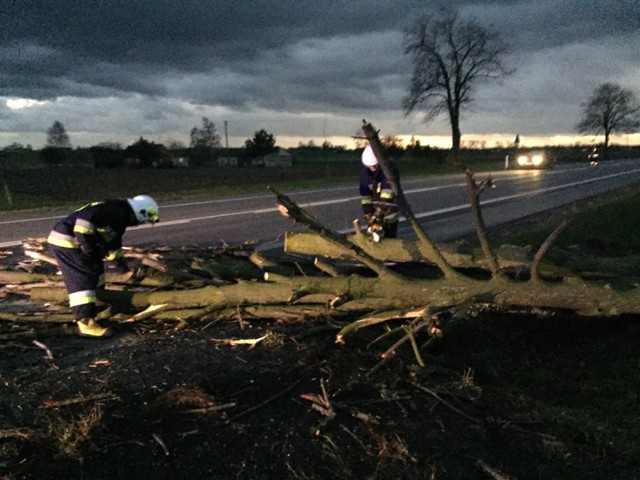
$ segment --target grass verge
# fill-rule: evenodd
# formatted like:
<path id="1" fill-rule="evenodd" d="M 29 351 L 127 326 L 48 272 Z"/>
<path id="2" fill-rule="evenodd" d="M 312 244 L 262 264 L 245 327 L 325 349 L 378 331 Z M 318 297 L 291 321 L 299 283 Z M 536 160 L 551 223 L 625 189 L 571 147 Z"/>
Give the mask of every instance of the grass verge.
<path id="1" fill-rule="evenodd" d="M 160 200 L 206 196 L 219 196 L 252 193 L 266 193 L 268 185 L 283 191 L 302 188 L 320 188 L 329 185 L 352 185 L 357 190 L 357 181 L 361 165 L 357 159 L 336 161 L 301 162 L 290 168 L 255 168 L 233 167 L 157 169 L 102 169 L 66 167 L 56 167 L 4 170 L 3 175 L 5 185 L 0 185 L 0 211 L 35 209 L 81 204 L 106 198 L 120 198 L 142 193 L 149 194 Z M 423 159 L 403 159 L 399 162 L 402 178 L 449 173 L 460 173 L 461 169 L 445 161 L 428 162 Z M 472 167 L 476 172 L 493 171 L 503 168 L 498 161 L 475 162 Z"/>
<path id="2" fill-rule="evenodd" d="M 567 217 L 571 218 L 571 223 L 554 242 L 554 246 L 566 249 L 577 249 L 589 255 L 615 257 L 640 253 L 640 223 L 638 219 L 637 209 L 640 204 L 640 185 L 619 190 L 608 195 L 602 196 L 524 219 L 506 226 L 497 228 L 491 235 L 493 244 L 507 243 L 517 245 L 530 245 L 539 246 L 560 223 Z"/>

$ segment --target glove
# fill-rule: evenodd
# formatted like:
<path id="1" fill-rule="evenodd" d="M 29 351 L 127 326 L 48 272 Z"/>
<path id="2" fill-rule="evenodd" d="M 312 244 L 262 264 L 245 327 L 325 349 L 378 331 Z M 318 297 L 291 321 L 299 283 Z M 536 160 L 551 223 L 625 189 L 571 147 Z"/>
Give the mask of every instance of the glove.
<path id="1" fill-rule="evenodd" d="M 367 233 L 370 235 L 374 242 L 379 242 L 384 236 L 384 229 L 382 225 L 383 224 L 378 224 L 374 223 L 374 224 L 370 226 L 367 230 Z"/>

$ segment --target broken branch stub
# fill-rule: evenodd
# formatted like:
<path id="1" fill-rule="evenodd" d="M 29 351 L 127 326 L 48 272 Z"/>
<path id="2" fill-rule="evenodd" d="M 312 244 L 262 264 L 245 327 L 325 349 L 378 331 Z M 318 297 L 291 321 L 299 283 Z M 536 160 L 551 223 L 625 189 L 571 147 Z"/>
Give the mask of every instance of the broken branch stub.
<path id="1" fill-rule="evenodd" d="M 400 211 L 410 224 L 419 241 L 426 258 L 430 260 L 438 266 L 446 277 L 452 278 L 461 277 L 446 260 L 434 243 L 428 236 L 417 220 L 410 206 L 405 197 L 399 181 L 384 154 L 384 151 L 376 130 L 371 124 L 363 120 L 363 130 L 376 157 L 380 166 L 391 185 Z"/>
<path id="2" fill-rule="evenodd" d="M 360 262 L 368 267 L 380 276 L 390 280 L 400 280 L 401 278 L 389 269 L 381 262 L 372 257 L 357 246 L 347 241 L 344 236 L 330 229 L 319 223 L 316 219 L 287 196 L 271 187 L 268 188 L 276 195 L 278 204 L 285 208 L 289 216 L 299 223 L 303 224 L 311 230 L 319 234 L 344 252 L 345 255 L 352 259 Z"/>

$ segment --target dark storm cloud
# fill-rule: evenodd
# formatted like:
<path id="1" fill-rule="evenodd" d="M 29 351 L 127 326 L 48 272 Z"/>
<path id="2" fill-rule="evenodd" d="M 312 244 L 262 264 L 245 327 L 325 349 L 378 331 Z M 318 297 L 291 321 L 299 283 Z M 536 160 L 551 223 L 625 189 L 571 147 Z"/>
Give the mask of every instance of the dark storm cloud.
<path id="1" fill-rule="evenodd" d="M 490 4 L 479 2 L 469 6 L 468 12 L 487 23 L 492 23 L 503 35 L 515 52 L 525 52 L 585 41 L 597 41 L 603 38 L 636 32 L 640 29 L 640 2 L 633 0 L 539 0 L 533 1 L 495 2 Z"/>
<path id="2" fill-rule="evenodd" d="M 226 0 L 4 0 L 0 7 L 0 96 L 42 100 L 69 97 L 88 99 L 141 96 L 153 100 L 150 105 L 140 101 L 129 104 L 150 110 L 128 117 L 164 124 L 188 114 L 171 112 L 177 102 L 247 113 L 257 110 L 286 113 L 329 112 L 338 115 L 360 115 L 364 112 L 377 112 L 388 117 L 401 115 L 402 96 L 406 94 L 411 67 L 402 49 L 403 32 L 418 15 L 436 11 L 439 6 L 449 6 L 498 30 L 511 48 L 518 73 L 500 87 L 487 87 L 474 106 L 474 114 L 500 129 L 500 114 L 507 119 L 513 106 L 577 104 L 599 81 L 613 80 L 629 81 L 640 62 L 640 49 L 629 47 L 640 39 L 640 3 L 636 0 L 431 0 Z M 75 104 L 70 114 L 81 115 L 81 107 Z"/>
<path id="3" fill-rule="evenodd" d="M 162 95 L 166 93 L 159 82 L 149 81 L 149 77 L 175 71 L 191 73 L 208 72 L 224 65 L 241 73 L 252 62 L 253 76 L 265 71 L 272 73 L 272 62 L 283 62 L 293 68 L 297 66 L 286 57 L 287 47 L 308 39 L 344 38 L 375 32 L 402 31 L 425 6 L 437 6 L 438 2 L 389 0 L 385 1 L 360 1 L 248 0 L 244 1 L 96 0 L 16 0 L 4 5 L 1 60 L 7 83 L 5 93 L 24 95 L 31 85 L 38 98 L 63 94 L 77 94 L 81 84 L 95 85 L 97 96 L 112 90 Z M 516 51 L 536 49 L 638 29 L 640 10 L 638 1 L 558 0 L 531 2 L 453 2 L 468 10 L 502 30 Z M 400 52 L 384 57 L 373 50 L 370 54 L 370 69 L 384 69 L 390 58 L 399 57 Z M 318 75 L 327 75 L 326 70 L 314 72 L 313 65 L 307 65 L 311 72 L 299 79 L 303 85 L 310 79 L 319 83 Z M 55 82 L 56 78 L 66 78 L 68 82 Z M 270 76 L 263 75 L 263 82 L 269 82 Z M 346 40 L 342 49 L 349 50 Z M 361 77 L 369 73 L 363 68 Z"/>
<path id="4" fill-rule="evenodd" d="M 310 2 L 298 0 L 262 1 L 194 1 L 180 2 L 172 0 L 75 1 L 63 0 L 17 1 L 4 7 L 5 28 L 2 33 L 2 63 L 9 80 L 7 87 L 11 93 L 19 84 L 23 89 L 25 80 L 31 79 L 40 97 L 59 95 L 55 88 L 46 89 L 49 84 L 41 85 L 38 79 L 52 76 L 63 77 L 77 75 L 100 87 L 110 86 L 103 81 L 97 81 L 90 71 L 102 69 L 113 81 L 112 88 L 151 93 L 133 80 L 128 86 L 118 79 L 130 69 L 136 76 L 141 65 L 150 74 L 161 75 L 174 70 L 185 72 L 206 72 L 223 64 L 240 68 L 247 62 L 262 59 L 263 52 L 280 49 L 306 38 L 329 38 L 335 35 L 351 35 L 382 29 L 401 28 L 404 9 L 414 8 L 418 2 L 374 2 L 374 9 L 366 1 L 332 2 Z M 11 85 L 10 78 L 20 79 Z M 75 94 L 70 84 L 71 91 L 62 93 Z M 159 88 L 155 93 L 164 94 Z"/>

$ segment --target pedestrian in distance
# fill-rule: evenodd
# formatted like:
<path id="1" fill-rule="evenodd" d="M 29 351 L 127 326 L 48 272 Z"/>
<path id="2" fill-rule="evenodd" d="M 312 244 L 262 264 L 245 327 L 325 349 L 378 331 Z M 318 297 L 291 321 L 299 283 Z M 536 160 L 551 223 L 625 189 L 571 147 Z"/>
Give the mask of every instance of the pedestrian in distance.
<path id="1" fill-rule="evenodd" d="M 376 243 L 383 238 L 396 238 L 399 218 L 399 212 L 392 187 L 381 168 L 370 144 L 364 150 L 361 157 L 363 165 L 360 175 L 359 189 L 361 197 L 361 204 L 367 225 L 367 232 Z M 389 164 L 395 176 L 399 180 L 399 171 L 395 162 L 390 161 Z"/>
<path id="2" fill-rule="evenodd" d="M 110 329 L 100 326 L 96 319 L 97 313 L 97 289 L 105 285 L 105 274 L 104 261 L 114 261 L 119 269 L 131 277 L 133 273 L 128 266 L 122 251 L 122 240 L 127 227 L 148 223 L 155 224 L 159 219 L 158 206 L 154 199 L 147 195 L 139 195 L 132 198 L 108 200 L 88 204 L 75 211 L 55 224 L 47 240 L 50 249 L 55 257 L 63 278 L 69 297 L 69 304 L 73 312 L 79 335 L 96 338 L 111 336 Z"/>

